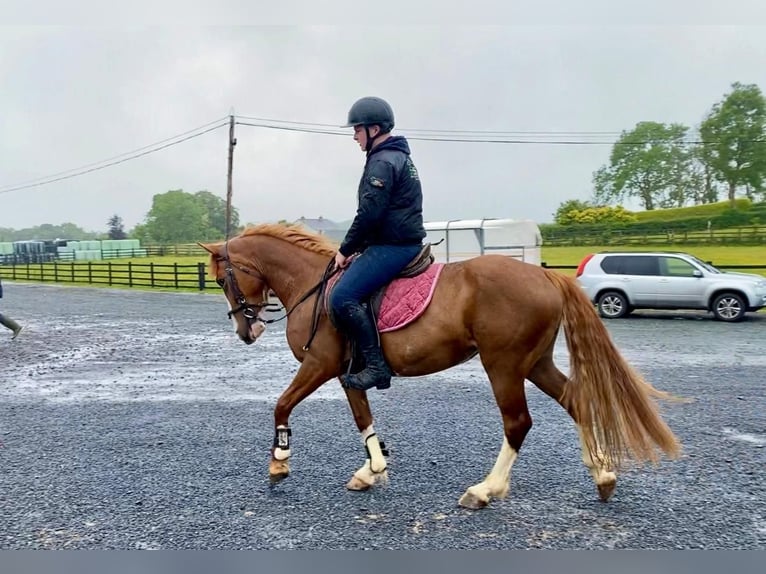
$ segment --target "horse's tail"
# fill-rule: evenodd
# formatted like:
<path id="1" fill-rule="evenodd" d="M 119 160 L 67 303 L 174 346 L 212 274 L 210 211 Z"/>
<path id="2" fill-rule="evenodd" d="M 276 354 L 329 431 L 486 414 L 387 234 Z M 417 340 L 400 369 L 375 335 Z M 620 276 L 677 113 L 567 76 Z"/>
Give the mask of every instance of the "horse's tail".
<path id="1" fill-rule="evenodd" d="M 570 356 L 570 374 L 563 393 L 562 403 L 571 410 L 581 428 L 587 446 L 594 456 L 603 457 L 617 468 L 625 457 L 638 462 L 657 462 L 662 452 L 672 458 L 678 457 L 681 444 L 659 414 L 654 398 L 675 399 L 672 395 L 656 389 L 642 378 L 625 360 L 615 346 L 606 328 L 591 302 L 574 279 L 550 270 L 545 270 L 548 277 L 558 288 L 563 297 L 563 328 Z"/>

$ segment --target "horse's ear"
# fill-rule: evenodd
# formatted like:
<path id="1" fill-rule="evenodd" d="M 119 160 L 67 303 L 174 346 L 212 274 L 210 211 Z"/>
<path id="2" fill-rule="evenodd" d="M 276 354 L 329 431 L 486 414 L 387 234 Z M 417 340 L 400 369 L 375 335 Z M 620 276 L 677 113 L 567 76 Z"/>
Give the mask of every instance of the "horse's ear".
<path id="1" fill-rule="evenodd" d="M 219 255 L 220 251 L 220 244 L 207 244 L 199 242 L 196 242 L 198 245 L 213 255 Z"/>

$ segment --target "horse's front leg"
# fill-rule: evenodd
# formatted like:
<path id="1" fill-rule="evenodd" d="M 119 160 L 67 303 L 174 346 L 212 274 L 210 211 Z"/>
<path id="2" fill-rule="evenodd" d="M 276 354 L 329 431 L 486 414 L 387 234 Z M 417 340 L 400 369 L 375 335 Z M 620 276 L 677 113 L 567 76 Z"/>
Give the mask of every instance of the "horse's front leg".
<path id="1" fill-rule="evenodd" d="M 373 420 L 366 392 L 353 389 L 345 389 L 348 401 L 358 429 L 367 455 L 364 465 L 356 471 L 346 486 L 349 490 L 358 491 L 364 491 L 379 483 L 386 483 L 388 479 L 386 457 L 388 453 L 385 448 L 385 444 L 378 437 L 373 426 Z"/>
<path id="2" fill-rule="evenodd" d="M 289 459 L 291 455 L 290 442 L 291 431 L 289 425 L 289 417 L 293 409 L 304 399 L 312 393 L 328 380 L 333 377 L 335 373 L 330 372 L 317 360 L 311 356 L 307 356 L 292 381 L 279 398 L 276 404 L 274 413 L 275 427 L 275 434 L 269 467 L 269 476 L 272 483 L 278 482 L 289 476 Z"/>

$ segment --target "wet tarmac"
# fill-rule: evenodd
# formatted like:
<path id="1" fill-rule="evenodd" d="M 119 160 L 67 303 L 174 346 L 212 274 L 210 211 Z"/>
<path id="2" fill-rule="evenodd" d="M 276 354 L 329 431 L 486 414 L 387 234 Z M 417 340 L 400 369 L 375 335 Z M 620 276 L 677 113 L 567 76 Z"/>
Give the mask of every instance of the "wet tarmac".
<path id="1" fill-rule="evenodd" d="M 0 331 L 0 549 L 368 549 L 665 548 L 764 549 L 766 541 L 766 315 L 759 314 L 738 325 L 719 323 L 700 313 L 637 313 L 635 317 L 606 323 L 622 353 L 658 387 L 695 401 L 663 406 L 665 418 L 684 444 L 683 458 L 621 473 L 613 500 L 602 504 L 580 457 L 576 431 L 563 409 L 530 385 L 527 398 L 534 423 L 512 472 L 510 496 L 476 512 L 456 506 L 461 493 L 489 472 L 502 441 L 499 415 L 478 359 L 428 377 L 395 380 L 391 390 L 369 392 L 377 430 L 391 450 L 388 485 L 366 493 L 346 492 L 344 484 L 364 461 L 364 452 L 339 383 L 330 382 L 297 408 L 291 419 L 293 439 L 292 475 L 274 488 L 267 479 L 273 405 L 298 366 L 285 344 L 283 324 L 274 324 L 256 344 L 248 347 L 235 338 L 221 295 L 127 291 L 5 282 L 2 310 L 26 326 L 16 342 Z M 566 372 L 568 356 L 562 339 L 557 347 L 556 362 Z"/>

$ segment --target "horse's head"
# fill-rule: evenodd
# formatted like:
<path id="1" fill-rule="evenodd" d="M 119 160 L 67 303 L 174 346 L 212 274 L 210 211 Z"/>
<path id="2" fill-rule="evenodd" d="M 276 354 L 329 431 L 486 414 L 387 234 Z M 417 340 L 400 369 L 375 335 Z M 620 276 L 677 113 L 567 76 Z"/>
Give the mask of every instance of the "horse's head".
<path id="1" fill-rule="evenodd" d="M 237 254 L 235 242 L 206 244 L 197 243 L 210 253 L 209 271 L 223 291 L 229 306 L 228 316 L 232 319 L 235 331 L 242 341 L 249 345 L 256 341 L 264 331 L 266 326 L 260 314 L 267 305 L 269 288 L 261 274 L 251 265 L 245 264 L 245 258 Z"/>

